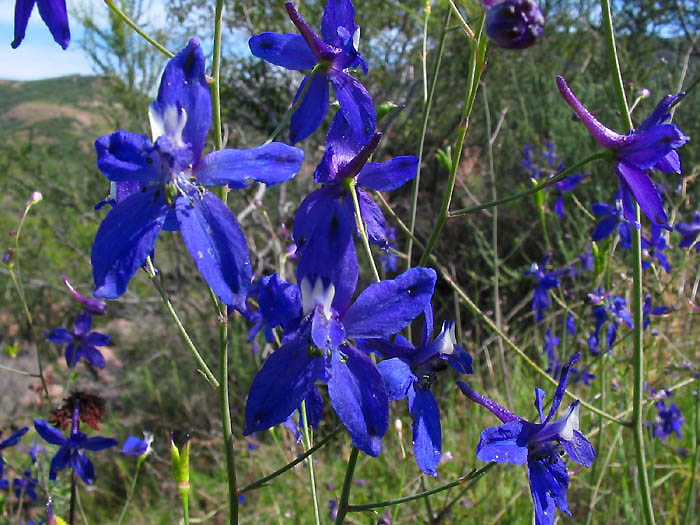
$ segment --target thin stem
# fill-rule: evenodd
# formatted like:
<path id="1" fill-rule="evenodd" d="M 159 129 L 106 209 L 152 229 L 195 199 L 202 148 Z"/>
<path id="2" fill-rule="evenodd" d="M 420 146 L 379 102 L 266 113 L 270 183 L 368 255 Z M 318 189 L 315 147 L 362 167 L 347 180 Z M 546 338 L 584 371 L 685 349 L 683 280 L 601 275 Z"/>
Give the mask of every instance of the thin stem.
<path id="1" fill-rule="evenodd" d="M 469 39 L 476 42 L 476 36 L 474 32 L 461 14 L 459 10 L 452 0 L 449 0 L 451 10 L 456 16 L 461 27 Z"/>
<path id="2" fill-rule="evenodd" d="M 426 491 L 410 496 L 373 503 L 358 505 L 350 505 L 347 512 L 359 512 L 394 505 L 411 501 L 433 495 L 460 485 L 467 481 L 472 482 L 467 486 L 470 487 L 484 474 L 496 465 L 496 463 L 489 463 L 489 464 L 477 470 L 474 470 L 468 474 L 459 478 L 456 480 L 440 487 Z"/>
<path id="3" fill-rule="evenodd" d="M 372 254 L 368 235 L 365 224 L 362 218 L 357 193 L 357 191 L 354 179 L 349 179 L 347 187 L 351 194 L 353 203 L 355 219 L 358 231 L 360 235 L 365 252 L 367 256 L 374 279 L 378 282 L 381 280 L 377 267 Z"/>
<path id="4" fill-rule="evenodd" d="M 447 219 L 456 181 L 457 172 L 469 123 L 470 117 L 483 68 L 487 39 L 483 38 L 484 15 L 479 20 L 478 40 L 474 42 L 470 62 L 470 67 L 457 140 L 448 178 L 439 215 L 428 242 L 419 262 L 419 266 L 424 266 L 429 259 Z"/>
<path id="5" fill-rule="evenodd" d="M 427 133 L 427 127 L 433 100 L 436 89 L 438 76 L 445 45 L 447 30 L 450 20 L 451 13 L 449 10 L 446 15 L 440 40 L 437 52 L 437 56 L 432 73 L 432 81 L 423 110 L 421 130 L 421 136 L 418 151 L 418 161 L 417 172 L 412 184 L 410 227 L 408 233 L 409 237 L 406 250 L 407 258 L 407 268 L 410 268 L 414 241 L 413 234 L 415 230 L 422 161 L 423 159 L 425 138 Z M 425 53 L 423 57 L 424 65 L 427 60 Z"/>
<path id="6" fill-rule="evenodd" d="M 644 438 L 643 405 L 644 366 L 643 345 L 643 310 L 641 229 L 635 228 L 633 232 L 633 248 L 632 252 L 633 262 L 633 316 L 634 320 L 633 339 L 633 361 L 634 375 L 632 423 L 634 440 L 636 463 L 639 479 L 639 487 L 644 517 L 647 525 L 654 525 L 655 521 L 652 497 L 646 463 Z M 626 126 L 630 131 L 633 126 L 627 102 L 617 54 L 610 2 L 609 0 L 602 0 L 601 4 L 603 17 L 603 21 L 613 79 L 619 110 Z M 641 212 L 638 204 L 635 204 L 637 225 L 641 220 Z"/>
<path id="7" fill-rule="evenodd" d="M 326 437 L 304 453 L 297 457 L 296 459 L 270 474 L 251 483 L 239 489 L 238 493 L 242 494 L 249 491 L 263 487 L 270 481 L 292 468 L 303 461 L 308 457 L 331 441 L 331 439 L 340 433 L 344 427 L 339 425 Z"/>
<path id="8" fill-rule="evenodd" d="M 156 271 L 150 258 L 146 258 L 147 273 L 168 311 L 183 339 L 193 355 L 200 368 L 199 371 L 206 379 L 214 389 L 218 389 L 220 384 L 211 371 L 187 332 L 178 315 L 163 286 L 156 279 Z"/>
<path id="9" fill-rule="evenodd" d="M 116 525 L 121 525 L 133 496 L 135 489 L 141 466 L 145 457 L 140 455 L 137 459 L 136 469 L 127 495 L 127 498 L 121 512 Z"/>
<path id="10" fill-rule="evenodd" d="M 338 506 L 338 511 L 335 523 L 337 525 L 342 525 L 345 517 L 349 509 L 348 500 L 349 500 L 351 485 L 359 453 L 359 449 L 353 446 L 347 465 L 341 496 Z"/>
<path id="11" fill-rule="evenodd" d="M 105 4 L 118 16 L 138 34 L 159 51 L 169 58 L 173 58 L 175 55 L 155 40 L 148 35 L 130 18 L 115 4 L 113 0 L 104 0 Z"/>
<path id="12" fill-rule="evenodd" d="M 306 82 L 296 101 L 293 102 L 287 110 L 279 123 L 275 129 L 265 142 L 264 144 L 270 143 L 277 138 L 279 134 L 289 122 L 293 114 L 300 106 L 315 76 L 318 72 L 321 66 L 318 63 L 311 71 L 306 78 Z"/>
<path id="13" fill-rule="evenodd" d="M 472 213 L 517 200 L 542 190 L 553 185 L 579 170 L 583 166 L 595 160 L 607 158 L 611 154 L 607 151 L 601 151 L 587 157 L 563 171 L 541 183 L 521 192 L 500 199 L 475 206 L 461 209 L 449 212 L 448 217 L 451 218 Z"/>
<path id="14" fill-rule="evenodd" d="M 232 431 L 229 400 L 228 377 L 228 324 L 225 310 L 227 306 L 221 305 L 222 312 L 219 315 L 219 354 L 220 358 L 219 369 L 219 383 L 220 413 L 223 429 L 224 447 L 226 456 L 226 460 L 230 514 L 229 523 L 233 525 L 238 523 L 238 498 L 236 482 L 235 454 Z"/>
<path id="15" fill-rule="evenodd" d="M 75 470 L 71 468 L 71 491 L 69 509 L 69 524 L 74 525 L 75 523 L 76 495 L 77 489 L 77 474 Z"/>
<path id="16" fill-rule="evenodd" d="M 314 508 L 315 525 L 320 525 L 321 523 L 316 484 L 314 470 L 313 459 L 310 455 L 307 459 L 312 496 Z M 301 407 L 301 411 L 302 427 L 306 450 L 312 449 L 312 436 L 307 417 L 306 404 L 305 400 L 302 400 Z"/>
<path id="17" fill-rule="evenodd" d="M 698 376 L 695 400 L 694 429 L 693 430 L 693 441 L 695 444 L 692 461 L 691 460 L 690 477 L 691 479 L 688 491 L 685 516 L 684 523 L 688 525 L 695 522 L 696 507 L 697 503 L 696 490 L 696 475 L 700 452 L 700 376 Z"/>
<path id="18" fill-rule="evenodd" d="M 215 27 L 213 48 L 212 81 L 210 86 L 212 97 L 212 122 L 214 130 L 214 149 L 219 150 L 223 148 L 221 109 L 220 96 L 221 74 L 221 56 L 222 34 L 223 6 L 223 0 L 217 0 L 215 10 Z M 217 194 L 225 203 L 227 196 L 227 186 L 222 186 L 217 189 Z"/>

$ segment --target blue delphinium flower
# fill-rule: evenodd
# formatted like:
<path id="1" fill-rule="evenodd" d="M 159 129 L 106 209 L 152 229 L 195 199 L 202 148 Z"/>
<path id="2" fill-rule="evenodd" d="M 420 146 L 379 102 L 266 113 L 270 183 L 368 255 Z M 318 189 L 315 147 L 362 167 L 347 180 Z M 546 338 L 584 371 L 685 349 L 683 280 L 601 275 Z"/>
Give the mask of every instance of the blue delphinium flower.
<path id="1" fill-rule="evenodd" d="M 18 500 L 22 498 L 22 496 L 28 497 L 30 500 L 35 501 L 39 498 L 35 489 L 38 485 L 38 479 L 34 477 L 30 469 L 26 469 L 21 478 L 14 478 L 12 487 Z"/>
<path id="2" fill-rule="evenodd" d="M 70 33 L 66 5 L 65 0 L 16 0 L 15 5 L 14 28 L 14 39 L 10 47 L 17 48 L 24 39 L 28 21 L 35 4 L 37 5 L 40 16 L 49 29 L 54 39 L 64 50 L 68 47 L 70 40 Z"/>
<path id="3" fill-rule="evenodd" d="M 653 422 L 649 424 L 652 428 L 654 436 L 666 442 L 667 436 L 675 433 L 679 441 L 682 437 L 681 429 L 685 421 L 681 412 L 674 402 L 667 407 L 664 401 L 662 399 L 654 404 L 657 410 L 657 419 Z"/>
<path id="4" fill-rule="evenodd" d="M 650 259 L 655 259 L 658 263 L 667 273 L 671 273 L 671 267 L 663 251 L 670 247 L 666 239 L 665 229 L 653 223 L 650 228 L 650 235 L 642 235 L 642 247 L 644 256 Z M 648 260 L 642 261 L 642 268 L 645 269 L 650 267 L 652 263 Z"/>
<path id="5" fill-rule="evenodd" d="M 434 395 L 431 390 L 431 385 L 436 379 L 441 362 L 445 361 L 461 374 L 473 373 L 471 356 L 456 343 L 454 321 L 445 321 L 439 334 L 434 340 L 430 340 L 433 330 L 433 311 L 431 305 L 424 311 L 424 328 L 420 344 L 414 347 L 410 341 L 398 334 L 394 341 L 378 340 L 371 344 L 385 358 L 377 365 L 386 385 L 390 402 L 408 397 L 409 411 L 413 420 L 413 443 L 415 459 L 421 471 L 432 476 L 437 476 L 437 467 L 441 457 L 441 433 L 440 412 Z"/>
<path id="6" fill-rule="evenodd" d="M 696 211 L 691 222 L 690 223 L 680 222 L 675 225 L 676 229 L 682 236 L 682 238 L 678 246 L 681 248 L 690 248 L 694 242 L 696 251 L 700 251 L 700 243 L 695 243 L 700 233 L 700 211 Z"/>
<path id="7" fill-rule="evenodd" d="M 486 33 L 491 40 L 501 47 L 508 49 L 520 50 L 531 46 L 543 35 L 545 20 L 537 2 L 533 0 L 481 0 L 486 12 Z"/>
<path id="8" fill-rule="evenodd" d="M 681 163 L 676 150 L 684 145 L 689 139 L 675 124 L 670 124 L 671 115 L 669 110 L 672 104 L 685 94 L 668 95 L 658 104 L 650 116 L 633 131 L 627 134 L 619 134 L 606 127 L 593 116 L 574 95 L 563 78 L 559 76 L 555 79 L 560 92 L 567 103 L 576 113 L 594 139 L 603 147 L 614 153 L 614 169 L 618 177 L 624 214 L 625 218 L 637 228 L 641 226 L 636 222 L 636 214 L 633 202 L 637 202 L 644 213 L 652 223 L 656 223 L 669 229 L 667 216 L 663 207 L 662 198 L 647 172 L 651 167 L 666 173 L 681 174 Z"/>
<path id="9" fill-rule="evenodd" d="M 540 525 L 553 525 L 555 518 L 555 507 L 568 514 L 567 492 L 569 483 L 569 474 L 561 455 L 565 451 L 573 461 L 587 467 L 591 466 L 595 458 L 595 452 L 591 444 L 579 431 L 579 401 L 572 403 L 564 416 L 559 419 L 552 421 L 561 403 L 568 383 L 570 368 L 582 357 L 580 353 L 573 356 L 562 370 L 561 377 L 548 414 L 544 417 L 543 406 L 545 391 L 535 388 L 535 405 L 540 417 L 540 423 L 530 422 L 514 414 L 494 401 L 475 391 L 465 383 L 458 381 L 458 386 L 469 399 L 485 407 L 503 422 L 501 426 L 488 428 L 482 431 L 476 457 L 483 461 L 521 465 L 527 463 L 530 488 L 535 509 L 535 524 Z"/>
<path id="10" fill-rule="evenodd" d="M 594 331 L 589 334 L 588 345 L 590 350 L 593 355 L 597 355 L 601 352 L 600 343 L 600 331 L 603 325 L 608 321 L 606 340 L 608 349 L 611 349 L 617 337 L 617 331 L 621 322 L 623 322 L 631 329 L 635 326 L 630 315 L 626 308 L 626 300 L 620 297 L 604 292 L 603 287 L 588 295 L 589 302 L 595 306 L 593 313 L 596 322 Z"/>
<path id="11" fill-rule="evenodd" d="M 152 451 L 151 445 L 155 436 L 150 432 L 144 431 L 144 439 L 141 439 L 135 436 L 128 436 L 122 447 L 121 454 L 128 456 L 137 456 L 141 457 L 149 455 Z"/>
<path id="12" fill-rule="evenodd" d="M 644 300 L 643 307 L 643 329 L 645 329 L 650 325 L 652 316 L 662 316 L 670 312 L 672 310 L 667 306 L 662 306 L 652 307 L 652 299 L 651 294 L 647 293 Z M 657 335 L 658 331 L 652 328 L 652 335 Z"/>
<path id="13" fill-rule="evenodd" d="M 543 312 L 551 306 L 551 300 L 549 296 L 549 291 L 560 286 L 559 276 L 569 273 L 569 269 L 554 270 L 550 272 L 545 271 L 550 254 L 547 254 L 541 263 L 532 263 L 531 268 L 523 274 L 527 276 L 532 276 L 536 283 L 536 287 L 533 295 L 532 310 L 535 314 L 536 322 L 541 322 L 543 318 Z"/>
<path id="14" fill-rule="evenodd" d="M 344 214 L 345 218 L 340 221 L 356 232 L 353 203 L 349 186 L 355 184 L 361 215 L 366 227 L 370 241 L 385 249 L 388 244 L 385 219 L 381 210 L 366 190 L 387 191 L 398 189 L 417 175 L 418 159 L 414 155 L 398 156 L 384 162 L 367 162 L 378 146 L 382 133 L 376 132 L 368 142 L 358 142 L 353 136 L 350 123 L 338 111 L 327 134 L 325 155 L 314 172 L 314 181 L 324 185 L 306 197 L 299 207 L 294 224 L 294 236 L 300 256 L 303 260 L 306 250 L 305 245 L 307 240 L 314 235 L 328 236 L 327 232 L 320 231 L 319 224 L 328 224 L 318 219 L 320 215 L 327 215 L 329 207 L 333 209 L 340 207 L 339 212 Z"/>
<path id="15" fill-rule="evenodd" d="M 20 448 L 19 450 L 24 453 L 30 456 L 32 463 L 36 463 L 38 459 L 38 454 L 46 454 L 46 449 L 40 445 L 37 439 L 35 438 L 32 445 L 28 448 Z"/>
<path id="16" fill-rule="evenodd" d="M 300 168 L 303 158 L 302 150 L 279 143 L 272 143 L 246 150 L 223 149 L 201 157 L 212 118 L 210 90 L 205 77 L 205 59 L 198 40 L 192 39 L 182 51 L 169 61 L 162 76 L 157 98 L 148 108 L 154 142 L 144 136 L 121 130 L 98 139 L 95 144 L 99 168 L 111 182 L 137 184 L 109 212 L 99 228 L 92 249 L 92 260 L 96 297 L 115 298 L 124 293 L 131 278 L 153 252 L 156 239 L 161 230 L 180 231 L 202 277 L 225 304 L 242 306 L 251 280 L 251 271 L 245 237 L 232 211 L 215 195 L 207 190 L 205 186 L 227 186 L 233 189 L 240 189 L 255 181 L 273 185 L 292 178 Z"/>
<path id="17" fill-rule="evenodd" d="M 381 376 L 366 354 L 357 349 L 350 340 L 386 338 L 400 331 L 422 312 L 430 302 L 436 278 L 435 271 L 425 268 L 412 268 L 395 278 L 370 285 L 350 304 L 357 277 L 357 268 L 355 264 L 354 274 L 333 279 L 299 271 L 300 291 L 294 309 L 285 303 L 279 308 L 295 317 L 286 323 L 292 332 L 285 334 L 284 344 L 268 357 L 253 381 L 247 401 L 245 435 L 283 423 L 298 408 L 304 399 L 314 412 L 322 401 L 315 387 L 316 381 L 326 381 L 332 406 L 347 429 L 355 446 L 369 455 L 377 456 L 381 449 L 381 440 L 388 427 L 388 394 Z M 328 266 L 325 260 L 317 262 L 320 268 Z M 350 280 L 352 287 L 347 286 L 344 280 Z"/>
<path id="18" fill-rule="evenodd" d="M 521 166 L 525 172 L 532 181 L 538 181 L 546 175 L 545 170 L 541 169 L 538 163 L 534 162 L 533 152 L 537 150 L 537 147 L 526 143 L 523 147 L 522 153 Z"/>
<path id="19" fill-rule="evenodd" d="M 55 481 L 57 473 L 67 467 L 72 468 L 86 484 L 91 485 L 95 480 L 94 468 L 89 458 L 85 455 L 84 450 L 97 451 L 106 449 L 118 445 L 118 440 L 99 436 L 88 438 L 86 434 L 79 431 L 79 417 L 76 403 L 72 420 L 71 432 L 68 438 L 64 437 L 60 430 L 52 426 L 46 421 L 42 419 L 34 419 L 34 426 L 39 435 L 49 443 L 60 447 L 52 459 L 50 466 L 49 480 Z"/>
<path id="20" fill-rule="evenodd" d="M 575 173 L 571 175 L 563 180 L 557 182 L 552 186 L 550 186 L 551 191 L 558 195 L 553 209 L 559 218 L 563 219 L 565 215 L 564 202 L 563 196 L 577 187 L 578 185 L 587 175 Z"/>
<path id="21" fill-rule="evenodd" d="M 544 350 L 547 354 L 548 364 L 546 371 L 548 373 L 555 377 L 558 375 L 561 367 L 561 362 L 556 358 L 555 348 L 560 344 L 560 338 L 554 335 L 551 329 L 547 329 L 543 342 L 544 344 Z"/>
<path id="22" fill-rule="evenodd" d="M 624 217 L 623 205 L 619 190 L 614 197 L 614 205 L 600 202 L 594 203 L 592 206 L 593 213 L 597 216 L 602 218 L 596 226 L 592 235 L 592 241 L 597 242 L 608 237 L 617 229 L 620 240 L 620 245 L 626 249 L 632 249 L 631 225 Z"/>
<path id="23" fill-rule="evenodd" d="M 54 343 L 61 345 L 66 344 L 65 353 L 65 358 L 67 366 L 71 368 L 75 367 L 80 359 L 84 358 L 92 365 L 102 369 L 105 365 L 105 361 L 101 353 L 96 347 L 106 346 L 111 343 L 110 337 L 98 332 L 91 332 L 91 313 L 84 312 L 78 315 L 73 332 L 63 328 L 56 328 L 50 331 L 45 331 L 45 337 Z"/>
<path id="24" fill-rule="evenodd" d="M 23 435 L 26 434 L 29 429 L 28 427 L 23 427 L 15 432 L 7 438 L 1 441 L 0 442 L 0 489 L 4 489 L 8 487 L 9 482 L 3 478 L 4 462 L 2 455 L 2 451 L 5 449 L 16 446 L 20 441 Z"/>
<path id="25" fill-rule="evenodd" d="M 285 7 L 292 21 L 301 34 L 281 34 L 268 32 L 253 36 L 248 43 L 252 54 L 273 64 L 292 70 L 308 70 L 319 66 L 311 81 L 309 74 L 305 77 L 295 97 L 296 101 L 307 83 L 311 83 L 300 105 L 292 116 L 290 124 L 290 142 L 294 144 L 304 139 L 314 132 L 324 120 L 329 104 L 329 83 L 332 84 L 340 106 L 340 112 L 350 124 L 351 132 L 356 135 L 357 140 L 370 140 L 376 126 L 376 114 L 372 98 L 363 85 L 344 71 L 359 66 L 367 73 L 368 69 L 358 50 L 360 28 L 354 22 L 354 8 L 351 0 L 328 0 L 323 13 L 321 28 L 322 39 L 315 33 L 297 11 L 292 2 L 286 2 Z"/>

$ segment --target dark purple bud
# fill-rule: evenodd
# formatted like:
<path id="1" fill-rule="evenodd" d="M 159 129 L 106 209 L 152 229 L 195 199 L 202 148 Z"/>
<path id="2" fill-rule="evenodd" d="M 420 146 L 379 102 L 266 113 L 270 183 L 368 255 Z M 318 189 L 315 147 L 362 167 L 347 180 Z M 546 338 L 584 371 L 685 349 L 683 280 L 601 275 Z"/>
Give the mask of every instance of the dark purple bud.
<path id="1" fill-rule="evenodd" d="M 501 47 L 508 49 L 524 49 L 534 44 L 542 35 L 545 22 L 544 17 L 537 3 L 533 0 L 505 0 L 495 5 L 491 2 L 483 2 L 486 9 L 486 32 L 489 38 Z"/>
<path id="2" fill-rule="evenodd" d="M 82 304 L 87 312 L 97 315 L 105 315 L 107 306 L 105 301 L 94 299 L 90 299 L 77 292 L 64 275 L 62 278 L 64 283 L 70 292 L 74 299 Z"/>
<path id="3" fill-rule="evenodd" d="M 3 255 L 2 260 L 3 264 L 7 265 L 8 266 L 12 266 L 14 257 L 14 250 L 13 248 L 9 248 L 7 252 Z"/>

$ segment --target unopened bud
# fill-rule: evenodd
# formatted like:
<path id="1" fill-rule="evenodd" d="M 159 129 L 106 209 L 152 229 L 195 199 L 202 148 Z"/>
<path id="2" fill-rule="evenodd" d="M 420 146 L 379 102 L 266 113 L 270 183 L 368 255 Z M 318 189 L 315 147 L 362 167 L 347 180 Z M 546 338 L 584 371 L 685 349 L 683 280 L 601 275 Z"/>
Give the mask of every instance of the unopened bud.
<path id="1" fill-rule="evenodd" d="M 531 46 L 542 36 L 545 20 L 543 15 L 537 3 L 533 0 L 505 0 L 496 4 L 490 1 L 483 2 L 486 12 L 486 33 L 491 40 L 501 47 L 514 50 L 524 49 Z"/>
<path id="2" fill-rule="evenodd" d="M 189 474 L 189 461 L 191 444 L 189 435 L 185 435 L 183 442 L 179 447 L 175 442 L 175 438 L 171 432 L 171 455 L 173 463 L 173 470 L 175 479 L 178 485 L 178 490 L 183 498 L 188 496 L 190 491 Z"/>
<path id="3" fill-rule="evenodd" d="M 43 199 L 43 196 L 39 191 L 35 191 L 31 193 L 30 197 L 26 202 L 26 206 L 31 206 L 37 203 Z"/>
<path id="4" fill-rule="evenodd" d="M 397 418 L 394 423 L 394 426 L 400 440 L 401 440 L 403 436 L 402 435 L 403 427 L 401 419 Z"/>

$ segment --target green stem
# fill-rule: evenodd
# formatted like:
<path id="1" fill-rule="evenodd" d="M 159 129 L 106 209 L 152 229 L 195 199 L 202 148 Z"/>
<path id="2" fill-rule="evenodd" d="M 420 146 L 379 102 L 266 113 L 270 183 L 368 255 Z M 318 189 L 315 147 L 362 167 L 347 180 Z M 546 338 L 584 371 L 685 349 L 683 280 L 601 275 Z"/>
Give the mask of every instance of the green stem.
<path id="1" fill-rule="evenodd" d="M 327 444 L 328 442 L 342 431 L 344 427 L 339 425 L 326 437 L 304 453 L 297 457 L 296 459 L 270 474 L 251 483 L 239 489 L 238 493 L 242 494 L 249 491 L 263 487 L 267 483 L 300 463 L 315 452 Z"/>
<path id="2" fill-rule="evenodd" d="M 654 525 L 655 521 L 651 489 L 646 464 L 644 439 L 643 404 L 644 363 L 643 348 L 643 310 L 641 229 L 633 229 L 633 248 L 632 252 L 633 262 L 633 315 L 634 319 L 633 340 L 633 361 L 634 375 L 632 423 L 634 440 L 636 463 L 639 479 L 639 487 L 643 513 L 647 525 Z M 633 124 L 630 116 L 617 54 L 610 2 L 610 0 L 602 0 L 601 5 L 603 17 L 603 21 L 614 85 L 618 103 L 618 108 L 628 129 L 633 129 Z M 636 204 L 636 220 L 639 225 L 641 220 L 640 205 Z"/>
<path id="3" fill-rule="evenodd" d="M 190 525 L 189 508 L 189 499 L 187 494 L 182 494 L 181 492 L 181 504 L 183 512 L 183 515 L 184 525 Z"/>
<path id="4" fill-rule="evenodd" d="M 121 525 L 133 496 L 135 489 L 141 466 L 145 457 L 140 455 L 137 459 L 136 469 L 127 495 L 127 498 L 117 521 L 117 525 Z"/>
<path id="5" fill-rule="evenodd" d="M 417 172 L 412 184 L 412 190 L 410 212 L 410 224 L 409 237 L 406 250 L 407 258 L 407 268 L 410 268 L 411 263 L 414 240 L 412 236 L 415 230 L 422 161 L 424 152 L 424 146 L 428 123 L 433 100 L 436 89 L 438 75 L 444 50 L 448 26 L 450 19 L 451 13 L 448 9 L 437 52 L 437 56 L 432 73 L 432 80 L 425 104 L 423 110 L 420 141 L 419 143 Z M 427 60 L 425 52 L 423 57 L 424 67 Z M 427 17 L 426 20 L 426 32 L 424 38 L 427 38 Z"/>
<path id="6" fill-rule="evenodd" d="M 225 448 L 230 514 L 229 523 L 233 525 L 238 523 L 238 496 L 236 482 L 235 455 L 230 412 L 228 382 L 228 324 L 225 310 L 227 306 L 223 305 L 220 308 L 224 311 L 219 313 L 219 347 L 220 362 L 219 385 L 220 411 L 223 429 L 224 447 Z"/>
<path id="7" fill-rule="evenodd" d="M 460 485 L 467 481 L 471 481 L 469 488 L 484 474 L 496 465 L 496 463 L 489 463 L 489 464 L 477 470 L 475 470 L 466 475 L 461 477 L 454 481 L 440 487 L 426 491 L 410 496 L 373 503 L 358 505 L 350 505 L 347 512 L 359 512 L 394 505 L 411 501 L 433 495 Z M 337 524 L 342 522 L 335 521 Z"/>
<path id="8" fill-rule="evenodd" d="M 310 455 L 307 460 L 314 510 L 315 525 L 320 525 L 321 521 L 318 500 L 313 461 L 313 459 Z M 305 445 L 307 451 L 312 448 L 312 440 L 311 431 L 308 423 L 305 399 L 301 402 L 301 411 L 302 426 Z"/>
<path id="9" fill-rule="evenodd" d="M 222 40 L 223 0 L 217 0 L 215 8 L 215 27 L 213 48 L 212 81 L 210 86 L 212 97 L 212 122 L 214 130 L 214 146 L 215 150 L 219 150 L 223 148 L 222 124 L 221 114 L 220 91 L 221 50 Z M 227 196 L 227 186 L 222 186 L 217 189 L 217 194 L 223 202 L 226 202 Z"/>
<path id="10" fill-rule="evenodd" d="M 306 94 L 312 83 L 313 79 L 320 69 L 321 65 L 317 64 L 311 71 L 307 77 L 304 87 L 296 100 L 287 110 L 279 123 L 275 129 L 265 142 L 264 144 L 268 144 L 275 140 L 279 134 L 289 122 L 293 114 L 300 106 L 304 99 Z"/>
<path id="11" fill-rule="evenodd" d="M 451 218 L 472 213 L 517 200 L 542 190 L 553 185 L 579 170 L 583 166 L 595 160 L 607 158 L 611 155 L 608 151 L 602 151 L 588 156 L 565 170 L 541 183 L 521 192 L 511 195 L 507 197 L 475 206 L 461 209 L 449 212 L 448 217 Z"/>
<path id="12" fill-rule="evenodd" d="M 350 507 L 348 504 L 350 493 L 351 485 L 359 453 L 359 449 L 353 446 L 347 465 L 341 495 L 338 506 L 338 511 L 335 523 L 337 525 L 341 525 L 344 523 L 344 519 Z"/>
<path id="13" fill-rule="evenodd" d="M 344 179 L 344 183 L 352 196 L 356 225 L 361 238 L 364 249 L 368 259 L 373 276 L 377 283 L 381 280 L 377 267 L 372 254 L 366 227 L 361 215 L 361 211 L 360 207 L 354 178 Z"/>
<path id="14" fill-rule="evenodd" d="M 148 35 L 130 18 L 115 4 L 113 0 L 104 0 L 108 7 L 138 34 L 159 51 L 169 58 L 173 58 L 175 55 L 155 40 Z"/>
<path id="15" fill-rule="evenodd" d="M 695 444 L 690 471 L 690 484 L 688 491 L 684 524 L 689 525 L 695 522 L 696 507 L 697 503 L 696 490 L 696 477 L 700 452 L 700 375 L 696 383 L 697 385 L 695 399 L 694 430 L 693 428 L 693 441 Z"/>
<path id="16" fill-rule="evenodd" d="M 458 136 L 446 188 L 444 193 L 440 212 L 430 237 L 418 265 L 423 266 L 427 263 L 447 219 L 456 181 L 457 172 L 467 131 L 469 126 L 469 120 L 478 88 L 484 61 L 487 40 L 483 36 L 484 16 L 482 15 L 479 22 L 478 40 L 473 43 L 467 86 L 460 122 Z"/>
<path id="17" fill-rule="evenodd" d="M 168 311 L 184 341 L 191 352 L 200 368 L 199 370 L 214 389 L 218 389 L 220 384 L 211 371 L 198 350 L 181 321 L 162 284 L 157 281 L 156 276 L 156 271 L 149 256 L 146 260 L 146 265 L 148 269 L 147 273 Z"/>

